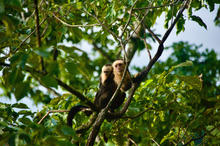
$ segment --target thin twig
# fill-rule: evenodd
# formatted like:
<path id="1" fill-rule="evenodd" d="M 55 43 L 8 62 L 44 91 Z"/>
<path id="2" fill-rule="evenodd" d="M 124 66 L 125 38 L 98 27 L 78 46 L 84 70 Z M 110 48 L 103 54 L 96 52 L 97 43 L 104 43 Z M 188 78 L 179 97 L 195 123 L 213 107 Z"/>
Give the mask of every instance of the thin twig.
<path id="1" fill-rule="evenodd" d="M 122 31 L 121 35 L 118 37 L 122 38 L 122 37 L 130 22 L 133 11 L 133 9 L 138 0 L 136 0 L 132 6 L 129 12 L 130 13 L 129 16 L 128 20 L 125 26 Z"/>
<path id="2" fill-rule="evenodd" d="M 95 42 L 91 43 L 93 44 L 95 50 L 96 50 L 104 57 L 109 61 L 111 62 L 115 61 L 109 56 L 111 55 L 107 55 L 109 54 L 105 52 L 102 48 L 98 47 L 96 43 Z"/>
<path id="3" fill-rule="evenodd" d="M 142 40 L 143 41 L 148 54 L 150 61 L 152 58 L 149 47 L 148 46 L 146 41 L 146 37 L 144 38 L 140 37 L 137 33 L 138 32 L 135 32 L 138 38 Z"/>
<path id="4" fill-rule="evenodd" d="M 142 22 L 142 26 L 145 27 L 143 28 L 148 30 L 148 31 L 159 44 L 161 43 L 161 40 L 156 36 L 158 35 L 154 34 L 154 32 L 143 23 Z M 137 15 L 135 14 L 134 14 L 136 18 L 136 19 L 140 21 Z"/>
<path id="5" fill-rule="evenodd" d="M 138 146 L 134 140 L 129 137 L 129 141 L 130 141 L 136 146 Z"/>
<path id="6" fill-rule="evenodd" d="M 139 117 L 145 113 L 146 112 L 150 110 L 154 110 L 153 109 L 151 106 L 150 108 L 146 109 L 143 111 L 134 116 L 130 117 L 132 116 L 123 116 L 122 118 L 134 119 Z"/>
<path id="7" fill-rule="evenodd" d="M 93 103 L 82 94 L 80 92 L 73 88 L 69 86 L 65 83 L 64 82 L 57 78 L 56 79 L 56 80 L 60 86 L 67 90 L 71 93 L 73 94 L 83 102 L 89 106 L 92 110 L 97 111 L 97 110 Z"/>
<path id="8" fill-rule="evenodd" d="M 87 27 L 100 26 L 100 24 L 94 24 L 80 25 L 73 25 L 69 24 L 62 20 L 53 13 L 52 14 L 54 17 L 55 18 L 64 25 L 68 27 L 73 27 L 71 28 L 80 27 Z"/>
<path id="9" fill-rule="evenodd" d="M 85 9 L 84 8 L 84 12 L 85 12 L 90 16 L 91 16 L 96 19 L 97 22 L 107 31 L 108 31 L 108 33 L 112 35 L 116 41 L 120 40 L 119 36 L 118 36 L 105 25 L 101 22 L 95 14 L 94 15 L 90 13 Z"/>
<path id="10" fill-rule="evenodd" d="M 125 43 L 127 43 L 133 35 L 143 22 L 149 11 L 148 8 L 145 12 L 144 16 L 142 18 L 132 33 L 125 41 Z M 151 4 L 152 4 L 152 3 L 151 2 Z"/>
<path id="11" fill-rule="evenodd" d="M 38 123 L 38 124 L 42 124 L 40 123 L 51 113 L 58 113 L 65 112 L 69 112 L 69 110 L 50 110 L 52 111 L 48 111 L 41 119 Z"/>
<path id="12" fill-rule="evenodd" d="M 161 146 L 152 138 L 151 139 L 157 146 Z"/>
<path id="13" fill-rule="evenodd" d="M 16 53 L 18 50 L 23 44 L 24 43 L 28 40 L 31 36 L 32 35 L 36 32 L 37 28 L 35 26 L 35 29 L 23 40 L 13 52 L 14 53 Z M 47 18 L 46 16 L 41 22 L 39 25 L 40 26 L 44 23 Z"/>
<path id="14" fill-rule="evenodd" d="M 207 135 L 207 131 L 205 134 L 201 136 L 196 138 L 192 138 L 182 146 L 187 146 L 189 144 L 193 141 L 199 140 L 200 139 L 206 136 Z M 214 131 L 216 127 L 213 127 L 209 132 L 208 130 L 209 133 L 213 131 L 213 129 Z"/>

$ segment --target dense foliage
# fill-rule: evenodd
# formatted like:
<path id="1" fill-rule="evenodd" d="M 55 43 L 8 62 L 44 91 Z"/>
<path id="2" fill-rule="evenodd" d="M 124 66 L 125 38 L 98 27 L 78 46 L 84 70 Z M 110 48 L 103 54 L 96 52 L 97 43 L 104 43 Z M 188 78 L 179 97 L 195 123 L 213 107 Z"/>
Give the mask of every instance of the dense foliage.
<path id="1" fill-rule="evenodd" d="M 92 128 L 80 135 L 76 133 L 74 129 L 86 123 L 90 119 L 81 112 L 75 117 L 73 129 L 66 126 L 66 112 L 61 112 L 77 104 L 87 104 L 87 100 L 93 101 L 98 86 L 100 69 L 104 64 L 113 62 L 117 58 L 125 54 L 125 58 L 132 60 L 135 53 L 153 49 L 151 43 L 156 40 L 161 46 L 164 36 L 160 41 L 160 36 L 155 34 L 150 28 L 154 26 L 157 19 L 162 13 L 166 14 L 164 23 L 165 29 L 169 30 L 172 24 L 176 24 L 177 33 L 184 31 L 185 21 L 194 21 L 206 29 L 206 25 L 199 16 L 195 16 L 193 12 L 204 8 L 213 11 L 219 2 L 218 0 L 207 0 L 203 1 L 197 0 L 174 1 L 162 0 L 153 1 L 115 0 L 87 0 L 83 1 L 77 0 L 43 0 L 39 1 L 35 0 L 0 0 L 0 72 L 1 76 L 0 89 L 1 98 L 14 98 L 18 101 L 24 98 L 31 98 L 35 104 L 44 103 L 43 109 L 37 113 L 33 112 L 27 103 L 5 104 L 1 99 L 0 106 L 0 145 L 85 145 L 89 134 Z M 123 145 L 127 144 L 140 145 L 170 145 L 199 144 L 216 145 L 220 143 L 220 113 L 220 88 L 219 84 L 220 72 L 220 63 L 214 51 L 197 51 L 201 47 L 184 42 L 177 42 L 172 45 L 173 52 L 166 62 L 157 62 L 150 71 L 148 76 L 142 80 L 134 94 L 132 101 L 123 117 L 111 121 L 105 120 L 102 125 L 95 144 L 104 145 L 104 139 L 108 139 L 108 145 Z M 42 123 L 38 124 L 41 118 L 50 110 L 59 110 L 59 112 L 52 113 L 44 119 Z M 219 9 L 214 22 L 219 26 L 220 16 Z M 188 13 L 179 13 L 184 7 Z M 136 68 L 136 71 L 144 70 L 144 68 Z M 122 50 L 126 45 L 126 53 Z M 86 96 L 86 101 L 80 96 Z M 85 49 L 83 44 L 87 44 Z"/>

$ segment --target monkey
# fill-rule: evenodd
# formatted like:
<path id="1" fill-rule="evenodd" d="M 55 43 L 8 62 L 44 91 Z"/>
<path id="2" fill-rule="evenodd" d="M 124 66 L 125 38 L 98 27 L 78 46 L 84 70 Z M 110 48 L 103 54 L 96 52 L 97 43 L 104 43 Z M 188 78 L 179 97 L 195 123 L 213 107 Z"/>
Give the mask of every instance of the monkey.
<path id="1" fill-rule="evenodd" d="M 125 68 L 125 64 L 123 60 L 119 59 L 119 60 L 114 61 L 112 65 L 113 66 L 114 82 L 116 82 L 117 85 L 119 85 L 122 79 L 123 73 Z M 128 70 L 125 75 L 125 76 L 124 80 L 120 89 L 123 93 L 124 92 L 130 89 L 132 84 L 132 81 L 131 76 Z"/>
<path id="2" fill-rule="evenodd" d="M 116 90 L 118 85 L 114 80 L 115 74 L 114 76 L 113 67 L 111 64 L 106 64 L 102 69 L 102 71 L 100 79 L 100 90 L 97 92 L 94 103 L 97 108 L 99 108 L 99 110 L 103 109 L 108 103 Z M 112 112 L 120 106 L 124 101 L 125 97 L 125 93 L 120 91 L 117 94 L 110 107 L 110 111 Z"/>
<path id="3" fill-rule="evenodd" d="M 115 83 L 115 76 L 113 71 L 113 67 L 111 64 L 107 64 L 102 67 L 102 71 L 100 77 L 100 83 L 98 92 L 97 92 L 95 97 L 94 104 L 97 109 L 98 113 L 101 109 L 105 108 L 108 103 L 113 95 L 118 85 L 116 81 Z M 112 112 L 120 106 L 124 101 L 126 95 L 124 92 L 120 91 L 119 91 L 112 103 L 112 104 L 110 107 L 110 112 Z M 87 109 L 90 107 L 79 105 L 72 107 L 69 113 L 68 114 L 67 121 L 67 125 L 71 127 L 72 127 L 72 120 L 76 113 L 83 110 L 83 109 Z"/>

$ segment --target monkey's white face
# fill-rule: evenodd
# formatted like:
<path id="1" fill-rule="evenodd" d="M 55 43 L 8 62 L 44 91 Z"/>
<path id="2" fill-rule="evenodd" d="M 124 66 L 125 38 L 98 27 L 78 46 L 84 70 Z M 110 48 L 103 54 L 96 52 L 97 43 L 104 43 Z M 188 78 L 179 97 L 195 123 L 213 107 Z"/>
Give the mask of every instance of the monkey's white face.
<path id="1" fill-rule="evenodd" d="M 105 66 L 102 68 L 102 72 L 105 76 L 109 76 L 111 73 L 113 69 L 111 66 Z"/>
<path id="2" fill-rule="evenodd" d="M 113 65 L 114 71 L 119 74 L 122 74 L 124 70 L 124 62 L 122 60 L 118 60 L 114 62 Z"/>

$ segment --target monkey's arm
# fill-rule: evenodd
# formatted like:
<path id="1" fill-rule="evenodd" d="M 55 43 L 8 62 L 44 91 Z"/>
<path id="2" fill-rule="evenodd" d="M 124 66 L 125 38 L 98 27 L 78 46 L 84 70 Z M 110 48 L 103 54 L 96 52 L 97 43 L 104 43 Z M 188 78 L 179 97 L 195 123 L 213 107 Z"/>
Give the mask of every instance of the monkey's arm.
<path id="1" fill-rule="evenodd" d="M 72 127 L 72 121 L 74 117 L 78 112 L 83 110 L 84 109 L 90 108 L 89 107 L 81 105 L 76 105 L 78 106 L 73 106 L 70 110 L 67 117 L 67 125 L 71 127 Z"/>

